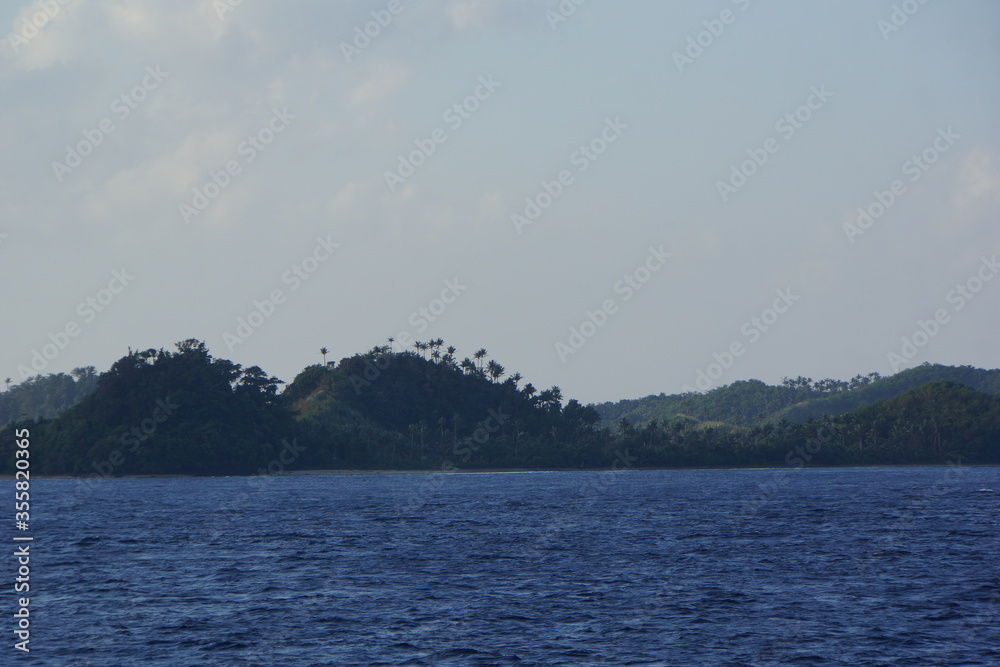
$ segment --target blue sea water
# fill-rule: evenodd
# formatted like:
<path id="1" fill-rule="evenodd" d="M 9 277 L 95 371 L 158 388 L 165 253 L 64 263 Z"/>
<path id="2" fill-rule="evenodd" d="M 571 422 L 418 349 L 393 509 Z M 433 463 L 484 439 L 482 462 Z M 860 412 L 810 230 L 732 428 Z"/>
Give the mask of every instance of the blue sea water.
<path id="1" fill-rule="evenodd" d="M 32 482 L 31 654 L 14 651 L 9 612 L 0 664 L 64 665 L 996 665 L 1000 663 L 1000 468 L 923 468 L 408 474 L 331 474 L 252 478 L 175 478 L 106 480 L 87 491 L 74 480 L 37 480 Z M 17 565 L 8 556 L 3 577 L 12 583 Z M 12 481 L 4 480 L 0 492 L 13 495 Z M 4 608 L 15 609 L 11 591 Z"/>

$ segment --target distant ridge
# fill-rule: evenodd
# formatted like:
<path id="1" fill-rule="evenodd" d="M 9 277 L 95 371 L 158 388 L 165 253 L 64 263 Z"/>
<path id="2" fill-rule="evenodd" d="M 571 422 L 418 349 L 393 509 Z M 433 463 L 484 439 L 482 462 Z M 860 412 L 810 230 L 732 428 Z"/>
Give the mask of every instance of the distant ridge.
<path id="1" fill-rule="evenodd" d="M 634 426 L 641 426 L 653 420 L 668 421 L 682 415 L 705 421 L 715 421 L 744 426 L 786 420 L 797 423 L 826 416 L 835 416 L 897 396 L 928 383 L 945 381 L 963 385 L 987 394 L 1000 396 L 1000 370 L 986 370 L 968 366 L 949 366 L 926 363 L 888 377 L 882 377 L 875 373 L 856 377 L 848 382 L 829 380 L 814 382 L 809 378 L 788 379 L 780 386 L 768 385 L 758 380 L 738 381 L 702 394 L 651 395 L 644 398 L 601 403 L 594 406 L 605 424 L 613 425 L 624 419 Z"/>

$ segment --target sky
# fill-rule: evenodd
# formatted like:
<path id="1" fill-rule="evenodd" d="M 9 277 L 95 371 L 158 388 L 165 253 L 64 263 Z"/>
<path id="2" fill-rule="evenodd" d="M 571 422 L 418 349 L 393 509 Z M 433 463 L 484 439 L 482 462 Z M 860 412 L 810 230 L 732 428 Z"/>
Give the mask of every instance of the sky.
<path id="1" fill-rule="evenodd" d="M 886 375 L 926 362 L 996 368 L 1000 267 L 1000 5 L 991 1 L 841 0 L 837 2 L 516 0 L 356 1 L 171 0 L 8 1 L 0 6 L 6 37 L 0 47 L 0 306 L 3 314 L 0 374 L 13 380 L 91 365 L 102 371 L 131 349 L 168 348 L 189 337 L 205 341 L 213 354 L 291 380 L 327 347 L 335 360 L 378 346 L 441 338 L 465 357 L 483 347 L 509 371 L 586 403 L 711 388 L 743 379 L 842 378 L 875 371 Z"/>

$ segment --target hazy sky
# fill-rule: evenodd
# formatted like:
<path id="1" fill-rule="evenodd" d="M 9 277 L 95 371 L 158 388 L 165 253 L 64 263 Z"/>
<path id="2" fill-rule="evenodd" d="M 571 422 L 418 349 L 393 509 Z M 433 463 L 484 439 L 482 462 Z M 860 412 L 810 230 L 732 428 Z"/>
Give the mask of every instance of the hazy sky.
<path id="1" fill-rule="evenodd" d="M 752 377 L 776 383 L 784 376 L 844 377 L 931 362 L 997 367 L 1000 233 L 1000 5 L 992 1 L 662 2 L 530 1 L 501 0 L 393 1 L 82 0 L 11 2 L 0 5 L 7 36 L 0 48 L 3 171 L 0 186 L 1 374 L 18 382 L 23 371 L 48 373 L 94 364 L 102 371 L 129 349 L 162 348 L 189 337 L 205 340 L 213 353 L 290 380 L 326 346 L 335 360 L 395 338 L 443 338 L 465 357 L 480 348 L 529 380 L 588 402 L 681 391 L 704 375 L 700 388 Z"/>

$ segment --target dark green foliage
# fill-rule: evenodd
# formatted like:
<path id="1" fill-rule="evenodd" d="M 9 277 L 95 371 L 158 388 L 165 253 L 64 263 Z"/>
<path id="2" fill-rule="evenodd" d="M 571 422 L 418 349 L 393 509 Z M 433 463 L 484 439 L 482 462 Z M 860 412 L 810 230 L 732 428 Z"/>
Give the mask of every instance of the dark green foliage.
<path id="1" fill-rule="evenodd" d="M 660 466 L 764 466 L 922 464 L 967 463 L 1000 464 L 1000 399 L 955 383 L 939 382 L 926 384 L 901 395 L 839 416 L 801 422 L 762 423 L 752 427 L 699 424 L 690 420 L 676 419 L 662 426 L 654 421 L 638 428 L 627 423 L 619 436 L 619 448 L 626 448 L 639 459 L 639 465 Z"/>
<path id="2" fill-rule="evenodd" d="M 651 396 L 641 399 L 605 403 L 595 406 L 605 424 L 616 424 L 624 418 L 634 425 L 641 425 L 653 420 L 665 421 L 684 415 L 703 421 L 717 421 L 746 426 L 768 421 L 776 423 L 786 419 L 792 423 L 842 414 L 878 401 L 894 397 L 930 382 L 949 381 L 968 386 L 988 394 L 1000 395 L 1000 370 L 983 370 L 969 366 L 955 367 L 924 364 L 889 377 L 882 377 L 877 373 L 857 376 L 849 381 L 826 379 L 815 382 L 810 378 L 785 379 L 781 386 L 770 386 L 758 380 L 741 381 L 701 394 L 695 393 Z"/>
<path id="3" fill-rule="evenodd" d="M 837 415 L 883 400 L 899 396 L 910 390 L 932 382 L 946 381 L 960 384 L 990 395 L 1000 395 L 1000 371 L 979 369 L 971 366 L 953 367 L 926 363 L 891 376 L 882 378 L 850 391 L 817 397 L 776 414 L 776 418 L 786 418 L 792 421 L 802 421 L 827 415 Z"/>
<path id="4" fill-rule="evenodd" d="M 537 393 L 531 385 L 518 388 L 519 375 L 500 380 L 505 371 L 497 362 L 460 364 L 454 362 L 453 351 L 441 356 L 437 349 L 443 341 L 431 341 L 431 360 L 412 352 L 394 353 L 382 348 L 341 360 L 335 368 L 309 367 L 299 375 L 282 396 L 300 414 L 304 442 L 309 443 L 309 462 L 320 466 L 396 468 L 517 467 L 599 465 L 610 461 L 605 453 L 579 446 L 595 433 L 591 427 L 599 419 L 595 411 L 572 400 L 563 408 L 561 393 L 557 387 Z M 482 362 L 486 351 L 480 350 L 476 359 Z"/>
<path id="5" fill-rule="evenodd" d="M 131 353 L 98 378 L 93 392 L 55 418 L 18 421 L 16 426 L 30 428 L 33 473 L 99 476 L 130 474 L 253 474 L 294 469 L 406 469 L 513 468 L 706 467 L 902 464 L 1000 463 L 1000 372 L 926 365 L 889 378 L 858 376 L 849 382 L 796 378 L 774 388 L 758 381 L 738 382 L 705 394 L 654 397 L 594 407 L 564 400 L 558 387 L 540 391 L 488 357 L 482 349 L 460 362 L 440 338 L 401 353 L 382 346 L 335 363 L 306 367 L 281 394 L 278 381 L 257 367 L 244 368 L 227 360 L 213 358 L 201 341 L 179 342 L 176 352 L 149 350 Z M 71 389 L 82 391 L 92 373 L 35 379 L 21 391 L 39 406 L 74 402 Z M 14 425 L 0 431 L 0 473 L 13 473 Z M 47 405 L 39 396 L 53 397 Z"/>
<path id="6" fill-rule="evenodd" d="M 770 386 L 758 380 L 736 382 L 703 394 L 689 393 L 685 394 L 649 396 L 645 398 L 600 404 L 596 407 L 605 423 L 618 423 L 624 418 L 632 424 L 641 425 L 653 420 L 668 421 L 680 416 L 691 417 L 699 421 L 718 421 L 748 426 L 770 417 L 773 413 L 806 399 L 810 394 L 809 390 L 785 386 L 778 387 Z"/>
<path id="7" fill-rule="evenodd" d="M 929 463 L 961 459 L 967 463 L 1000 463 L 1000 398 L 948 381 L 940 381 L 924 384 L 901 395 L 848 413 L 837 420 L 844 426 L 842 439 L 858 452 L 866 462 L 889 463 L 904 456 L 912 463 Z"/>
<path id="8" fill-rule="evenodd" d="M 98 376 L 93 366 L 74 369 L 70 375 L 63 373 L 32 377 L 19 384 L 11 386 L 4 393 L 0 394 L 0 428 L 17 420 L 54 417 L 64 410 L 76 404 L 96 388 Z"/>
<path id="9" fill-rule="evenodd" d="M 56 419 L 18 423 L 32 431 L 32 471 L 41 474 L 99 474 L 103 476 L 127 474 L 231 474 L 252 473 L 278 454 L 281 439 L 292 435 L 293 425 L 290 415 L 276 404 L 278 379 L 269 377 L 256 367 L 244 369 L 230 361 L 212 358 L 202 342 L 190 340 L 177 344 L 178 352 L 150 349 L 123 357 L 99 378 L 96 390 Z M 7 473 L 12 455 L 8 428 L 1 444 Z"/>

